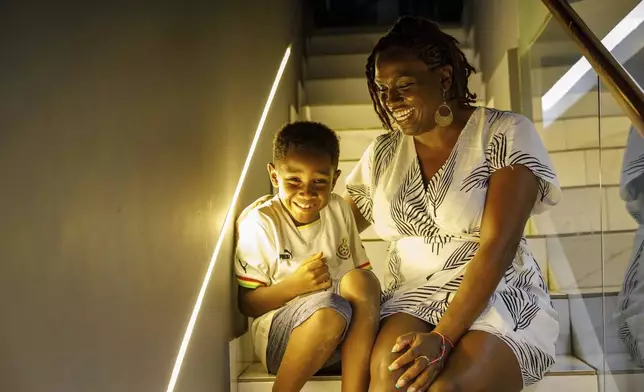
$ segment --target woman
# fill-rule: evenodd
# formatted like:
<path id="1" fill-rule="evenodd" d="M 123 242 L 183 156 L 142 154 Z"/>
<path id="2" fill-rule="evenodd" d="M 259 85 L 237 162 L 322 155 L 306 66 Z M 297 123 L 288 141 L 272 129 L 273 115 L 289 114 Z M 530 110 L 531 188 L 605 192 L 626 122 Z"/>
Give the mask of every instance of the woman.
<path id="1" fill-rule="evenodd" d="M 633 250 L 629 267 L 626 272 L 621 290 L 618 299 L 618 304 L 615 314 L 619 335 L 628 348 L 633 359 L 640 367 L 644 367 L 644 270 L 641 266 L 644 250 L 644 137 L 638 133 L 635 128 L 631 126 L 623 159 L 620 186 L 620 195 L 626 204 L 626 208 L 629 213 L 638 224 L 638 229 L 635 236 Z"/>
<path id="2" fill-rule="evenodd" d="M 380 237 L 391 242 L 381 316 L 382 322 L 371 360 L 371 391 L 473 391 L 516 392 L 541 379 L 554 361 L 556 339 L 558 335 L 558 316 L 552 306 L 542 274 L 523 237 L 523 230 L 530 215 L 541 212 L 561 201 L 561 192 L 548 155 L 532 123 L 524 117 L 516 114 L 471 106 L 476 97 L 468 90 L 467 81 L 473 69 L 457 46 L 457 40 L 441 31 L 434 23 L 420 18 L 404 17 L 378 42 L 368 60 L 366 70 L 369 88 L 376 112 L 389 132 L 378 137 L 365 152 L 359 164 L 348 177 L 346 199 L 352 207 L 361 231 L 372 224 Z"/>

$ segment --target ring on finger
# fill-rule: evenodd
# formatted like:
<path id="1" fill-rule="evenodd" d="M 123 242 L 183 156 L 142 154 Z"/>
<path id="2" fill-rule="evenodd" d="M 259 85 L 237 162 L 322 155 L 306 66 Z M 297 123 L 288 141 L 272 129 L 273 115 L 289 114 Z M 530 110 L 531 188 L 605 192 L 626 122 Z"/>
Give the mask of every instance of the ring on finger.
<path id="1" fill-rule="evenodd" d="M 422 355 L 418 356 L 415 360 L 415 362 L 419 361 L 421 359 L 425 359 L 427 362 L 426 368 L 431 363 L 430 359 L 426 356 L 425 355 Z"/>

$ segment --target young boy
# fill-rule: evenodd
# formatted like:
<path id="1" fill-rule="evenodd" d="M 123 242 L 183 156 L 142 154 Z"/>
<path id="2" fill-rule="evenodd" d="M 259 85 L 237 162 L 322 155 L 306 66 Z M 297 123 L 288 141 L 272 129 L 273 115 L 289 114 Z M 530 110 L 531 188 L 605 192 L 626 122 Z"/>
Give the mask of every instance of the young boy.
<path id="1" fill-rule="evenodd" d="M 342 358 L 342 391 L 360 392 L 368 390 L 370 356 L 378 328 L 380 284 L 373 273 L 360 239 L 351 210 L 341 197 L 331 192 L 338 178 L 339 142 L 334 132 L 322 124 L 310 122 L 296 122 L 287 125 L 278 132 L 273 143 L 273 162 L 268 164 L 270 180 L 279 193 L 270 199 L 254 203 L 243 212 L 238 222 L 239 239 L 237 248 L 236 273 L 239 289 L 239 303 L 242 313 L 252 318 L 251 331 L 256 353 L 270 373 L 277 375 L 272 391 L 283 392 L 300 391 L 306 382 L 321 369 L 337 363 Z"/>

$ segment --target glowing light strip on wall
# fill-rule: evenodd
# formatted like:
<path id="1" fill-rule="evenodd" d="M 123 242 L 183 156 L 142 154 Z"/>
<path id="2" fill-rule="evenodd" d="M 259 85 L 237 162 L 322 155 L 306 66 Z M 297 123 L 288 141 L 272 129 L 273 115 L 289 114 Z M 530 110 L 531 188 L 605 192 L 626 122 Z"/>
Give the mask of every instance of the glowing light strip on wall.
<path id="1" fill-rule="evenodd" d="M 582 57 L 542 96 L 542 110 L 546 112 L 554 108 L 568 93 L 592 68 L 586 57 Z M 644 22 L 644 1 L 642 1 L 621 20 L 601 41 L 606 48 L 611 51 L 632 33 L 638 27 Z"/>
<path id="2" fill-rule="evenodd" d="M 233 220 L 235 207 L 255 150 L 270 108 L 291 53 L 291 45 L 289 45 L 286 50 L 268 97 L 251 145 L 244 165 L 222 226 L 218 240 L 203 281 L 181 344 L 167 389 L 167 392 L 173 392 L 180 372 L 181 368 L 195 325 L 215 264 L 223 242 L 224 234 Z"/>

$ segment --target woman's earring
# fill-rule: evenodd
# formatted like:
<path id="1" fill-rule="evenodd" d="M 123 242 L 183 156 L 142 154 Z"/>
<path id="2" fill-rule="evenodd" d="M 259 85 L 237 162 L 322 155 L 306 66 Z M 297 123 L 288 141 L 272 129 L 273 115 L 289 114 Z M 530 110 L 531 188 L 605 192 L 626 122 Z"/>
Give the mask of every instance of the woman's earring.
<path id="1" fill-rule="evenodd" d="M 443 88 L 443 103 L 438 108 L 435 113 L 435 121 L 437 125 L 444 128 L 450 125 L 453 121 L 453 113 L 451 109 L 447 103 L 447 90 Z M 443 111 L 443 113 L 440 112 Z"/>

